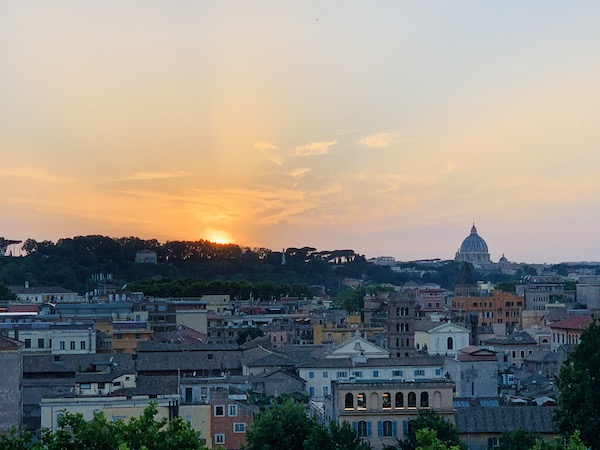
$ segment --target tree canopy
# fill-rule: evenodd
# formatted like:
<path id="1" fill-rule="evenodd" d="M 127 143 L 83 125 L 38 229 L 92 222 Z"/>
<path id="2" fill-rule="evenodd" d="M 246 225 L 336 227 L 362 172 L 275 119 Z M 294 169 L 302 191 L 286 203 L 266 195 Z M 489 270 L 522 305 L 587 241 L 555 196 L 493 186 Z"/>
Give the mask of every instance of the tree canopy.
<path id="1" fill-rule="evenodd" d="M 525 431 L 521 429 L 517 429 L 510 432 L 504 433 L 500 436 L 499 443 L 499 450 L 529 450 L 535 445 L 537 437 L 535 433 Z"/>
<path id="2" fill-rule="evenodd" d="M 89 421 L 84 420 L 82 415 L 66 412 L 58 419 L 58 429 L 53 431 L 43 429 L 39 440 L 35 440 L 33 435 L 27 433 L 20 437 L 14 432 L 0 436 L 0 450 L 154 450 L 207 450 L 200 437 L 200 433 L 192 429 L 187 421 L 179 417 L 169 420 L 165 418 L 156 420 L 157 408 L 155 403 L 151 403 L 143 412 L 140 417 L 131 419 L 127 422 L 120 420 L 113 422 L 108 421 L 102 412 L 95 413 L 93 419 Z"/>
<path id="3" fill-rule="evenodd" d="M 399 447 L 403 450 L 416 450 L 419 446 L 418 434 L 420 430 L 427 429 L 435 432 L 435 438 L 448 447 L 460 447 L 462 446 L 456 426 L 431 409 L 421 409 L 417 417 L 409 422 L 409 432 L 407 438 L 399 442 Z"/>
<path id="4" fill-rule="evenodd" d="M 260 414 L 246 432 L 246 439 L 247 443 L 243 450 L 260 450 L 275 449 L 298 450 L 368 450 L 372 447 L 360 440 L 355 430 L 346 422 L 341 424 L 331 423 L 328 427 L 324 427 L 308 416 L 303 405 L 288 399 L 281 404 L 277 404 Z"/>
<path id="5" fill-rule="evenodd" d="M 579 429 L 584 443 L 593 448 L 600 448 L 600 398 L 600 390 L 597 385 L 600 380 L 600 322 L 598 318 L 594 318 L 592 322 L 583 330 L 580 342 L 568 356 L 561 367 L 559 376 L 557 380 L 557 386 L 559 391 L 558 406 L 555 412 L 555 421 L 558 427 L 562 432 L 570 434 Z"/>

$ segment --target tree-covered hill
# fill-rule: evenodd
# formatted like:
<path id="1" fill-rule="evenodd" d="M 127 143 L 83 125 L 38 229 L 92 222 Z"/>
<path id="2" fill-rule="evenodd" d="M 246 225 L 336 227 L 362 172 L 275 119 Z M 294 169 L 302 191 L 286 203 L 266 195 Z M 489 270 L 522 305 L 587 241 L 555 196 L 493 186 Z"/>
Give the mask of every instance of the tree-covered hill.
<path id="1" fill-rule="evenodd" d="M 359 278 L 375 283 L 389 283 L 400 284 L 410 279 L 407 275 L 395 273 L 388 267 L 374 266 L 352 250 L 321 251 L 311 247 L 287 248 L 284 253 L 264 248 L 252 248 L 231 244 L 219 244 L 203 240 L 193 241 L 170 241 L 162 243 L 154 239 L 146 240 L 134 237 L 111 238 L 105 236 L 92 235 L 60 239 L 56 242 L 28 239 L 22 244 L 26 257 L 6 257 L 0 260 L 0 282 L 9 285 L 21 285 L 27 281 L 32 286 L 60 286 L 82 293 L 92 290 L 96 285 L 92 280 L 92 275 L 101 273 L 113 275 L 113 283 L 118 286 L 144 280 L 168 278 L 172 280 L 185 279 L 198 279 L 207 282 L 222 280 L 255 283 L 259 282 L 295 285 L 322 285 L 331 292 L 340 290 L 342 278 Z M 135 263 L 136 253 L 144 250 L 154 251 L 157 255 L 157 264 Z"/>

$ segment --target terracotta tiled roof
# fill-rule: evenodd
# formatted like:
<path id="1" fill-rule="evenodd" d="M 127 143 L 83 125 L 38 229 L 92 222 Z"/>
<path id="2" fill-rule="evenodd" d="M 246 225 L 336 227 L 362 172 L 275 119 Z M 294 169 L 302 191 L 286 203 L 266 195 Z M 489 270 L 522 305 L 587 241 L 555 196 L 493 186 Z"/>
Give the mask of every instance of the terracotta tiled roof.
<path id="1" fill-rule="evenodd" d="M 565 319 L 551 324 L 550 328 L 554 329 L 558 328 L 563 329 L 567 329 L 582 330 L 590 323 L 592 319 L 590 315 L 584 315 L 576 314 L 578 315 L 573 315 Z"/>

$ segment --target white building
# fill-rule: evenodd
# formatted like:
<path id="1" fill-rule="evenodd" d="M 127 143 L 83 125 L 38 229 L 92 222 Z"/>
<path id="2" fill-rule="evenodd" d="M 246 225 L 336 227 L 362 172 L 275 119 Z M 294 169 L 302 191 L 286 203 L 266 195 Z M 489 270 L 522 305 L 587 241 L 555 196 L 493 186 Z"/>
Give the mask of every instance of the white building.
<path id="1" fill-rule="evenodd" d="M 303 364 L 298 368 L 299 376 L 306 381 L 306 390 L 312 400 L 323 401 L 325 397 L 331 394 L 331 381 L 354 381 L 358 382 L 377 381 L 413 381 L 437 379 L 443 379 L 443 366 L 444 358 L 440 356 L 417 356 L 404 358 L 372 358 L 362 362 L 354 361 L 350 358 L 322 359 Z"/>
<path id="2" fill-rule="evenodd" d="M 415 322 L 415 348 L 431 355 L 441 355 L 454 356 L 462 349 L 469 345 L 469 330 L 452 322 L 439 323 L 422 320 Z"/>
<path id="3" fill-rule="evenodd" d="M 58 355 L 63 354 L 91 354 L 96 353 L 96 331 L 91 323 L 87 324 L 79 322 L 73 323 L 30 322 L 26 323 L 4 323 L 0 324 L 0 329 L 5 335 L 21 342 L 24 344 L 23 353 L 42 353 Z"/>

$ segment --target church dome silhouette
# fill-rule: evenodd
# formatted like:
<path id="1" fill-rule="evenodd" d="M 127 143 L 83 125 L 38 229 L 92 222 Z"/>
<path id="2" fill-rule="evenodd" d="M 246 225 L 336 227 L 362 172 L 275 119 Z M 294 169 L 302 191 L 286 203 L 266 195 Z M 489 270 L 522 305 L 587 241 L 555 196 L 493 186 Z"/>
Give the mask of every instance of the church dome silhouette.
<path id="1" fill-rule="evenodd" d="M 474 224 L 473 224 L 470 235 L 466 238 L 464 240 L 460 248 L 460 253 L 478 253 L 476 252 L 484 253 L 488 253 L 488 247 L 484 239 L 479 236 L 476 228 Z"/>
<path id="2" fill-rule="evenodd" d="M 485 264 L 490 262 L 490 257 L 487 244 L 484 239 L 479 236 L 474 223 L 469 234 L 463 241 L 455 257 L 455 260 L 461 262 L 468 262 L 476 265 Z"/>

